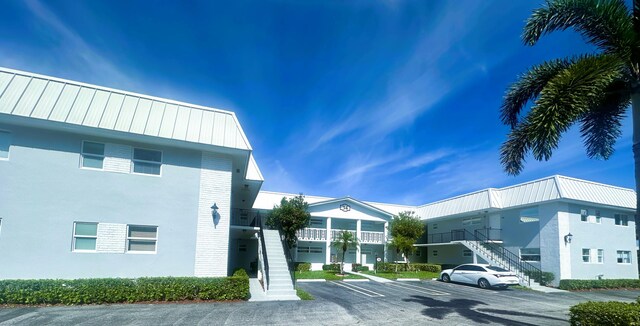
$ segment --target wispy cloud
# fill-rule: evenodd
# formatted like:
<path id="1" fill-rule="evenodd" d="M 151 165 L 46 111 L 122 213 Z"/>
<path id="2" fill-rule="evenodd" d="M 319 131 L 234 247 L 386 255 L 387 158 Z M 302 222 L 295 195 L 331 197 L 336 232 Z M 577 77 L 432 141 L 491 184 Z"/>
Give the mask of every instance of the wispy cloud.
<path id="1" fill-rule="evenodd" d="M 37 0 L 25 0 L 26 7 L 37 21 L 47 27 L 51 33 L 55 33 L 56 37 L 60 41 L 60 45 L 56 50 L 62 52 L 61 57 L 69 62 L 74 62 L 74 68 L 87 77 L 100 76 L 100 80 L 107 80 L 114 84 L 119 85 L 124 88 L 133 88 L 136 83 L 129 73 L 125 73 L 109 60 L 102 55 L 97 51 L 84 39 L 75 31 L 67 25 L 53 12 L 44 4 Z M 55 71 L 56 67 L 47 67 Z M 61 68 L 69 68 L 68 64 Z"/>

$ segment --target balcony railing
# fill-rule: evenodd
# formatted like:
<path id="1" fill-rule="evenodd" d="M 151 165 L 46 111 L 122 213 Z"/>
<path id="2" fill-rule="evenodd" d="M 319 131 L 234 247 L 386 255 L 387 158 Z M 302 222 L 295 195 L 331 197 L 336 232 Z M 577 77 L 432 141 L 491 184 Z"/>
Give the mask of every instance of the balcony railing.
<path id="1" fill-rule="evenodd" d="M 343 231 L 347 231 L 351 233 L 354 237 L 357 237 L 356 231 L 350 230 L 346 230 L 332 229 L 331 232 L 331 241 L 335 240 L 338 236 L 339 233 Z"/>
<path id="2" fill-rule="evenodd" d="M 427 242 L 429 244 L 446 243 L 456 241 L 468 240 L 468 234 L 475 234 L 475 236 L 484 238 L 488 241 L 501 241 L 501 229 L 486 228 L 482 229 L 477 229 L 472 233 L 466 229 L 453 230 L 449 232 L 430 234 L 428 235 Z"/>
<path id="3" fill-rule="evenodd" d="M 325 241 L 327 238 L 327 230 L 322 228 L 304 228 L 306 229 L 298 230 L 296 234 L 298 238 L 298 240 L 307 241 Z"/>
<path id="4" fill-rule="evenodd" d="M 384 239 L 384 232 L 383 232 L 362 231 L 361 230 L 361 235 L 360 239 L 359 239 L 361 243 L 370 243 L 381 244 L 385 242 Z"/>
<path id="5" fill-rule="evenodd" d="M 231 225 L 240 226 L 256 226 L 256 215 L 257 213 L 247 209 L 231 209 Z"/>

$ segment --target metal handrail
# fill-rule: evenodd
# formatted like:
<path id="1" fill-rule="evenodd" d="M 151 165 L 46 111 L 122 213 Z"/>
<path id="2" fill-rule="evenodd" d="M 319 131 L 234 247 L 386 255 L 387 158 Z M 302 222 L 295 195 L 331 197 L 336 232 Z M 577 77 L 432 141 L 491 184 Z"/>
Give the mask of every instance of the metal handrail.
<path id="1" fill-rule="evenodd" d="M 294 288 L 295 288 L 296 281 L 295 276 L 295 265 L 288 245 L 283 235 L 282 234 L 282 230 L 278 230 L 285 255 L 285 256 L 290 274 Z"/>
<path id="2" fill-rule="evenodd" d="M 263 275 L 265 279 L 265 290 L 268 290 L 269 284 L 270 284 L 269 279 L 269 267 L 266 246 L 264 238 L 263 225 L 261 217 L 261 214 L 257 213 L 256 220 L 259 229 L 260 253 L 262 259 L 261 260 L 263 268 L 264 268 Z"/>
<path id="3" fill-rule="evenodd" d="M 494 260 L 496 256 L 506 263 L 506 268 L 513 271 L 514 267 L 517 273 L 519 273 L 522 278 L 527 280 L 527 281 L 530 286 L 531 278 L 539 280 L 542 280 L 542 271 L 533 265 L 521 259 L 520 256 L 510 251 L 498 243 L 495 242 L 476 230 L 473 234 L 466 229 L 464 230 L 454 230 L 453 232 L 463 233 L 463 240 L 470 240 L 468 238 L 478 242 L 482 248 L 477 247 L 478 250 L 484 248 L 486 252 L 488 250 Z"/>

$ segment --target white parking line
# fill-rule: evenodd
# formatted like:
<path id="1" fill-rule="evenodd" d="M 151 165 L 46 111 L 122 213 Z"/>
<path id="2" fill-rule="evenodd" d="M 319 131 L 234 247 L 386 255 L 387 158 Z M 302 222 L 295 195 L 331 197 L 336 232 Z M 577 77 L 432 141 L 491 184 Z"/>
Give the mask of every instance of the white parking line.
<path id="1" fill-rule="evenodd" d="M 401 288 L 418 292 L 420 292 L 431 295 L 450 295 L 450 293 L 445 292 L 431 289 L 419 286 L 412 285 L 405 283 L 401 284 L 395 283 L 388 283 L 390 284 L 385 284 L 387 285 Z"/>
<path id="2" fill-rule="evenodd" d="M 352 284 L 343 283 L 339 282 L 330 282 L 328 283 L 343 287 L 348 289 L 365 295 L 371 297 L 384 297 L 384 295 Z"/>

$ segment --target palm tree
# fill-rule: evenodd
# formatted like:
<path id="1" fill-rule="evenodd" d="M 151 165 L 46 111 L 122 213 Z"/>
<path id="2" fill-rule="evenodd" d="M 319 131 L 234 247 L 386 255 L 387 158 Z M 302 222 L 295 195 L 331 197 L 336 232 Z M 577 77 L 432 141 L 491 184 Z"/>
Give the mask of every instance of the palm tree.
<path id="1" fill-rule="evenodd" d="M 342 258 L 340 267 L 341 269 L 341 274 L 344 274 L 344 263 L 346 251 L 350 248 L 359 246 L 359 242 L 357 238 L 354 233 L 345 230 L 341 230 L 343 231 L 338 232 L 336 237 L 332 240 L 332 246 L 338 250 L 342 250 Z"/>
<path id="2" fill-rule="evenodd" d="M 621 122 L 630 107 L 633 123 L 633 147 L 637 201 L 640 182 L 640 0 L 634 0 L 632 9 L 628 8 L 623 0 L 548 0 L 544 6 L 533 11 L 526 23 L 522 37 L 526 45 L 535 45 L 542 35 L 571 28 L 581 34 L 587 42 L 595 46 L 597 52 L 544 62 L 529 69 L 507 90 L 501 110 L 501 120 L 512 128 L 501 149 L 501 160 L 507 174 L 516 175 L 522 171 L 526 155 L 530 153 L 538 161 L 549 160 L 553 151 L 557 148 L 561 135 L 575 123 L 579 124 L 587 155 L 591 158 L 608 159 L 614 151 L 614 144 L 621 134 Z M 523 111 L 530 101 L 532 105 L 526 115 Z M 640 226 L 637 222 L 636 235 Z"/>

